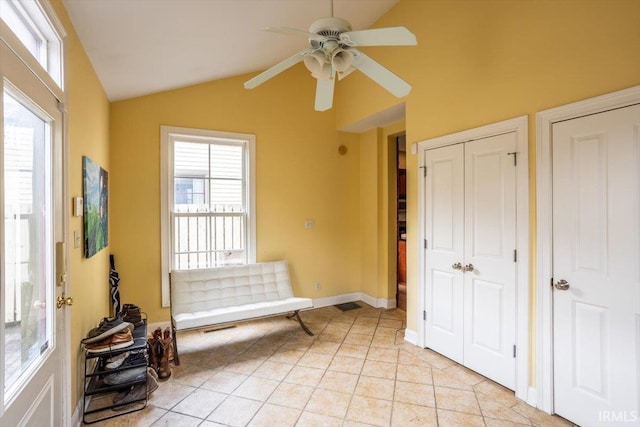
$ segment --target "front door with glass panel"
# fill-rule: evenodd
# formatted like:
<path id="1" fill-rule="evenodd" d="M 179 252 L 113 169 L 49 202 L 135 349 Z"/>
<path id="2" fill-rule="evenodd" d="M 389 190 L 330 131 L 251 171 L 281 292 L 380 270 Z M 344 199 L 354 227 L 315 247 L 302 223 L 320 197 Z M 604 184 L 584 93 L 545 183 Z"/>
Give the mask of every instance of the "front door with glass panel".
<path id="1" fill-rule="evenodd" d="M 56 285 L 55 243 L 64 241 L 64 230 L 62 216 L 62 122 L 57 101 L 2 41 L 0 41 L 0 92 L 2 96 L 0 113 L 2 127 L 0 173 L 0 209 L 3 219 L 0 229 L 0 289 L 2 321 L 0 325 L 0 356 L 2 395 L 0 414 L 0 426 L 34 425 L 41 426 L 54 425 L 61 419 L 62 399 L 62 336 L 64 332 L 63 311 L 56 308 L 56 299 L 63 290 Z"/>

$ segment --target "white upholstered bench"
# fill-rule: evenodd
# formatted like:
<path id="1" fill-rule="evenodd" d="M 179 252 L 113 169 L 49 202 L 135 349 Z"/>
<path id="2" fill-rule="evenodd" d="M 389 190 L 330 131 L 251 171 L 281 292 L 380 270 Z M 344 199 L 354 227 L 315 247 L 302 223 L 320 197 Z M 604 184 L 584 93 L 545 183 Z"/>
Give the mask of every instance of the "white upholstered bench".
<path id="1" fill-rule="evenodd" d="M 312 299 L 293 297 L 287 261 L 277 261 L 195 270 L 175 270 L 170 273 L 171 307 L 171 318 L 174 348 L 174 363 L 179 366 L 179 356 L 176 335 L 177 331 L 187 330 L 289 313 L 288 318 L 295 317 L 308 335 L 313 335 L 299 316 L 299 310 L 313 308 Z"/>

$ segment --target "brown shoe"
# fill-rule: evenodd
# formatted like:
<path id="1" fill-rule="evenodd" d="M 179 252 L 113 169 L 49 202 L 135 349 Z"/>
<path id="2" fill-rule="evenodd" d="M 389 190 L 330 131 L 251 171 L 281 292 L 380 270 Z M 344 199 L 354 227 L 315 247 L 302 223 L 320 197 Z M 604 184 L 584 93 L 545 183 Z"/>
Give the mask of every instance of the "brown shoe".
<path id="1" fill-rule="evenodd" d="M 149 359 L 149 365 L 153 370 L 157 372 L 159 367 L 160 361 L 162 357 L 163 349 L 161 339 L 156 337 L 155 331 L 154 334 L 148 337 L 147 343 Z"/>
<path id="2" fill-rule="evenodd" d="M 162 340 L 164 348 L 164 352 L 166 352 L 168 356 L 168 359 L 170 362 L 174 360 L 174 348 L 170 330 L 168 326 L 164 331 L 163 334 L 163 340 Z"/>
<path id="3" fill-rule="evenodd" d="M 157 371 L 160 380 L 168 379 L 171 375 L 171 369 L 169 359 L 169 353 L 172 346 L 172 342 L 170 338 L 166 340 L 158 340 L 156 346 L 161 346 L 161 351 L 159 359 L 158 369 Z"/>
<path id="4" fill-rule="evenodd" d="M 134 304 L 124 304 L 121 314 L 123 321 L 131 323 L 136 327 L 137 327 L 143 324 L 141 313 L 142 313 L 140 308 Z"/>
<path id="5" fill-rule="evenodd" d="M 98 342 L 85 344 L 85 348 L 88 353 L 95 353 L 108 352 L 119 349 L 125 348 L 134 344 L 130 328 L 125 330 L 114 334 Z"/>

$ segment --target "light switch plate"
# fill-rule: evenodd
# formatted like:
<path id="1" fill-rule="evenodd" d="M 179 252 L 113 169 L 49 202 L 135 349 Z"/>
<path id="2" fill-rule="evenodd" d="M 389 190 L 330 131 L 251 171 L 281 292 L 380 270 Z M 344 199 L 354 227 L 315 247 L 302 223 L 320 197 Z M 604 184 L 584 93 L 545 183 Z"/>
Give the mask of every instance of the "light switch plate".
<path id="1" fill-rule="evenodd" d="M 78 230 L 74 230 L 73 232 L 73 236 L 74 248 L 79 248 L 81 244 L 81 238 L 80 231 Z"/>

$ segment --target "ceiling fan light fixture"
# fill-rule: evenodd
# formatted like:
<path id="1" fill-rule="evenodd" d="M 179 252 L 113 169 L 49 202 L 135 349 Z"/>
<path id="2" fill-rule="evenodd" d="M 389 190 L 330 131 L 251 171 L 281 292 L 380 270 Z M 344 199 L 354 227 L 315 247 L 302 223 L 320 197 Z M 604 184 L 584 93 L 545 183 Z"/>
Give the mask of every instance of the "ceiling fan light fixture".
<path id="1" fill-rule="evenodd" d="M 319 79 L 329 79 L 331 76 L 331 64 L 327 60 L 325 54 L 321 51 L 316 51 L 305 56 L 303 61 L 305 66 L 311 73 L 314 78 Z"/>
<path id="2" fill-rule="evenodd" d="M 333 67 L 338 73 L 342 73 L 346 71 L 352 67 L 354 57 L 350 51 L 340 48 L 336 48 L 332 53 L 332 57 L 331 62 Z"/>

